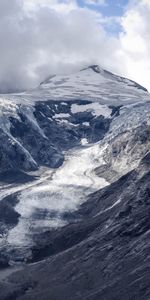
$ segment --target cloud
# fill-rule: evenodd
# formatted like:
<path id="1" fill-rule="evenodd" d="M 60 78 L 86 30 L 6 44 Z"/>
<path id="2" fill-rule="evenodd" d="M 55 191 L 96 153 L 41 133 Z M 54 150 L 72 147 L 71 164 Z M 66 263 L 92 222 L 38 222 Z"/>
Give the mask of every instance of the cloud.
<path id="1" fill-rule="evenodd" d="M 142 84 L 150 89 L 150 61 L 149 57 L 150 53 L 150 21 L 149 23 L 150 17 L 150 0 L 142 0 L 140 1 L 131 1 L 131 2 L 125 14 L 122 18 L 121 23 L 122 23 L 123 33 L 120 34 L 120 40 L 121 44 L 120 51 L 120 55 L 122 56 L 122 60 L 125 61 L 125 69 L 122 70 L 127 76 L 133 79 Z"/>
<path id="2" fill-rule="evenodd" d="M 25 0 L 25 2 L 18 0 L 0 0 L 0 13 L 1 11 L 0 25 L 0 90 L 3 91 L 29 88 L 37 84 L 51 73 L 57 73 L 77 69 L 89 64 L 98 62 L 109 67 L 113 56 L 109 53 L 114 53 L 117 41 L 112 37 L 108 39 L 106 33 L 101 24 L 102 16 L 86 8 L 82 9 L 78 7 L 74 1 L 67 1 L 63 2 L 63 8 L 59 6 L 59 2 L 54 0 L 48 1 L 45 0 L 41 2 L 37 0 L 36 5 L 34 1 Z"/>
<path id="3" fill-rule="evenodd" d="M 139 2 L 135 1 L 130 4 L 121 20 L 122 32 L 119 36 L 114 36 L 105 30 L 107 24 L 111 24 L 112 20 L 101 15 L 99 11 L 91 10 L 85 7 L 81 9 L 76 0 L 8 0 L 0 0 L 0 91 L 10 91 L 29 88 L 35 86 L 46 77 L 50 74 L 57 73 L 71 72 L 93 63 L 99 64 L 103 67 L 111 71 L 131 78 L 146 86 L 150 86 L 148 78 L 150 73 L 149 53 L 150 47 L 150 35 L 149 24 L 150 12 L 149 3 L 145 0 Z"/>
<path id="4" fill-rule="evenodd" d="M 22 1 L 24 3 L 24 7 L 27 11 L 32 10 L 36 10 L 42 7 L 47 7 L 52 9 L 58 12 L 65 13 L 65 14 L 72 10 L 77 8 L 77 4 L 76 0 L 62 0 L 64 1 L 58 0 L 26 0 Z"/>

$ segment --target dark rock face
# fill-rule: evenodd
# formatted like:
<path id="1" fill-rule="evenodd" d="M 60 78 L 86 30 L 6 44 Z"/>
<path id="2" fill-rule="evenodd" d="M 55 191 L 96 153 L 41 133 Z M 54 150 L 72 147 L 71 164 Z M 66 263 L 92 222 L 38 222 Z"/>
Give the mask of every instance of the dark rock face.
<path id="1" fill-rule="evenodd" d="M 30 116 L 31 111 L 26 111 L 22 106 L 18 107 L 17 116 L 9 116 L 10 129 L 10 133 L 1 129 L 0 130 L 0 172 L 11 170 L 17 170 L 32 171 L 38 169 L 39 166 L 45 166 L 53 168 L 58 168 L 63 163 L 64 157 L 63 152 L 74 147 L 81 145 L 81 139 L 86 138 L 89 143 L 96 142 L 102 139 L 109 128 L 112 119 L 118 115 L 120 107 L 115 107 L 111 106 L 112 114 L 111 118 L 106 118 L 103 116 L 94 116 L 91 111 L 86 110 L 82 112 L 72 113 L 71 108 L 72 104 L 85 105 L 93 103 L 85 100 L 67 101 L 62 102 L 58 101 L 47 100 L 36 103 L 33 110 L 33 117 L 35 121 Z M 61 118 L 61 114 L 66 114 L 65 120 Z"/>
<path id="2" fill-rule="evenodd" d="M 31 170 L 35 170 L 37 167 L 33 160 L 30 159 L 30 157 L 18 143 L 12 143 L 12 142 L 9 135 L 0 129 L 0 142 L 1 140 L 0 147 L 0 171 L 2 172 L 6 170 L 10 170 L 13 169 L 18 170 L 16 169 Z"/>
<path id="3" fill-rule="evenodd" d="M 0 239 L 7 235 L 8 231 L 16 225 L 17 225 L 20 216 L 18 212 L 15 211 L 15 208 L 14 208 L 18 201 L 17 199 L 17 195 L 14 194 L 6 197 L 0 201 Z M 4 247 L 0 247 L 0 270 L 9 266 L 9 257 L 8 253 L 6 253 L 5 249 L 1 249 Z"/>
<path id="4" fill-rule="evenodd" d="M 39 125 L 42 129 L 47 137 L 52 143 L 54 145 L 60 149 L 65 150 L 80 145 L 81 138 L 87 138 L 88 142 L 90 143 L 98 141 L 102 139 L 107 131 L 109 130 L 109 126 L 112 119 L 104 118 L 104 116 L 95 116 L 90 112 L 86 110 L 82 112 L 72 113 L 71 110 L 71 106 L 74 104 L 81 105 L 85 105 L 92 103 L 92 102 L 84 100 L 70 101 L 59 102 L 50 100 L 50 101 L 38 103 L 35 107 L 35 111 L 34 114 Z M 54 119 L 55 114 L 69 114 L 66 118 L 67 123 L 60 123 L 58 119 Z M 89 126 L 85 125 L 84 126 L 85 122 L 89 122 Z"/>
<path id="5" fill-rule="evenodd" d="M 62 299 L 62 294 L 65 300 L 75 299 L 96 300 L 102 299 L 113 300 L 125 300 L 129 299 L 146 300 L 150 299 L 150 279 L 149 274 L 150 260 L 149 256 L 150 240 L 150 195 L 149 182 L 150 178 L 149 165 L 149 154 L 147 154 L 141 162 L 138 168 L 127 174 L 111 185 L 89 196 L 89 200 L 83 204 L 78 212 L 78 222 L 70 224 L 62 229 L 45 233 L 43 240 L 41 235 L 41 246 L 43 243 L 43 248 L 39 245 L 34 253 L 40 258 L 44 258 L 45 254 L 52 257 L 35 265 L 27 267 L 24 271 L 12 275 L 9 279 L 9 288 L 2 285 L 3 294 L 1 294 L 1 299 L 18 299 L 23 300 L 40 299 L 44 300 L 49 299 Z"/>
<path id="6" fill-rule="evenodd" d="M 60 165 L 63 160 L 63 156 L 56 150 L 52 144 L 50 140 L 49 141 L 46 137 L 42 137 L 40 133 L 31 125 L 25 115 L 19 114 L 20 118 L 20 121 L 16 119 L 11 117 L 10 119 L 11 125 L 10 131 L 13 137 L 15 137 L 21 144 L 30 154 L 32 158 L 36 161 L 37 165 L 44 164 L 42 165 L 47 165 L 50 167 L 57 167 Z"/>
<path id="7" fill-rule="evenodd" d="M 13 184 L 24 184 L 22 183 L 32 182 L 37 177 L 28 174 L 19 170 L 8 170 L 10 171 L 1 172 L 0 175 L 0 182 L 1 184 L 6 183 L 11 184 L 15 183 Z"/>
<path id="8" fill-rule="evenodd" d="M 14 194 L 6 197 L 0 201 L 0 223 L 2 226 L 0 228 L 0 234 L 3 234 L 4 232 L 4 225 L 8 225 L 10 228 L 15 225 L 17 224 L 18 220 L 20 215 L 15 211 L 14 207 L 17 203 L 17 195 Z"/>

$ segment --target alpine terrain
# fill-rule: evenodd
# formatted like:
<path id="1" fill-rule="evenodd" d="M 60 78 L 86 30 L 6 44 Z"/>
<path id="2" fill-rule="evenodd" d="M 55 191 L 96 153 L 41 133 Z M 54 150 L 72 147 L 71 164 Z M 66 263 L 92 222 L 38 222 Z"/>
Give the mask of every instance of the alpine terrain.
<path id="1" fill-rule="evenodd" d="M 135 82 L 113 74 L 96 65 L 92 65 L 76 73 L 62 76 L 58 75 L 50 76 L 36 88 L 22 93 L 0 94 L 0 300 L 139 300 L 150 300 L 150 294 L 150 115 L 150 95 L 146 89 Z"/>

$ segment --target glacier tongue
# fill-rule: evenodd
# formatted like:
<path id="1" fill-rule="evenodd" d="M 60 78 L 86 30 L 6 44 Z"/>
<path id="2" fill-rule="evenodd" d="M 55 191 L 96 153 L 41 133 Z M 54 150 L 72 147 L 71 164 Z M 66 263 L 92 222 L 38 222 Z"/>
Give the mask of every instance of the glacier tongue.
<path id="1" fill-rule="evenodd" d="M 23 245 L 23 246 L 32 244 L 32 233 L 40 231 L 41 225 L 42 228 L 57 227 L 65 225 L 67 221 L 63 219 L 63 213 L 71 213 L 78 209 L 80 205 L 84 202 L 89 194 L 109 184 L 105 179 L 97 176 L 94 172 L 95 168 L 105 163 L 103 159 L 103 153 L 105 150 L 106 146 L 100 148 L 99 144 L 80 150 L 71 151 L 66 155 L 66 160 L 62 166 L 53 173 L 51 180 L 46 180 L 46 182 L 29 187 L 22 191 L 18 197 L 19 202 L 16 206 L 16 210 L 21 216 L 18 225 L 9 232 L 8 239 L 8 243 L 15 246 Z"/>

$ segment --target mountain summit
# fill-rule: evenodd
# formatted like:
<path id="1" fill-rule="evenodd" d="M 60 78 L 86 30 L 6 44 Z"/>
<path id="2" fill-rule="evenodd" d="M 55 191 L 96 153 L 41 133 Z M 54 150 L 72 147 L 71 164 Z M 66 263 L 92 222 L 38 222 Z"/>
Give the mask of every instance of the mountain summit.
<path id="1" fill-rule="evenodd" d="M 51 76 L 41 83 L 39 88 L 38 88 L 31 92 L 38 97 L 43 97 L 42 96 L 57 100 L 70 99 L 68 100 L 74 99 L 97 100 L 102 103 L 115 104 L 120 104 L 124 102 L 128 103 L 132 103 L 140 101 L 141 97 L 148 98 L 147 91 L 146 89 L 133 81 L 113 74 L 101 68 L 97 65 L 92 65 L 77 72 L 72 74 L 66 75 L 60 76 L 62 75 Z"/>

